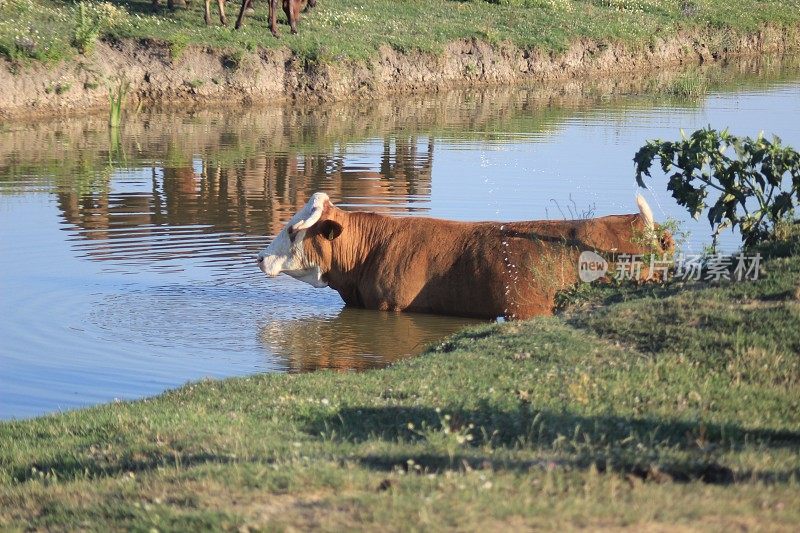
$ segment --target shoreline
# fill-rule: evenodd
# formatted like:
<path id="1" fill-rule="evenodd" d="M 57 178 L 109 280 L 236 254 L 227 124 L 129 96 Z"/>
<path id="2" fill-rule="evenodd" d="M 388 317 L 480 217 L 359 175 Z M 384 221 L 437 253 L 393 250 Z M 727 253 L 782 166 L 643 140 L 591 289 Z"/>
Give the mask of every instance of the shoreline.
<path id="1" fill-rule="evenodd" d="M 217 49 L 189 46 L 176 59 L 171 56 L 169 44 L 148 40 L 100 41 L 92 53 L 49 65 L 34 63 L 21 66 L 0 59 L 0 119 L 42 118 L 103 112 L 109 109 L 108 90 L 124 80 L 130 84 L 126 107 L 175 106 L 194 108 L 227 106 L 243 107 L 290 102 L 308 104 L 352 100 L 373 100 L 399 94 L 433 93 L 454 88 L 480 88 L 505 85 L 552 84 L 562 81 L 610 79 L 619 74 L 638 72 L 652 74 L 659 69 L 687 69 L 723 62 L 732 58 L 789 53 L 800 49 L 800 29 L 764 27 L 753 33 L 733 38 L 726 30 L 685 31 L 668 38 L 656 38 L 649 46 L 631 47 L 582 39 L 562 53 L 522 49 L 506 42 L 495 46 L 472 38 L 449 43 L 441 54 L 397 51 L 384 44 L 370 60 L 345 60 L 339 63 L 311 62 L 286 48 L 235 53 Z"/>

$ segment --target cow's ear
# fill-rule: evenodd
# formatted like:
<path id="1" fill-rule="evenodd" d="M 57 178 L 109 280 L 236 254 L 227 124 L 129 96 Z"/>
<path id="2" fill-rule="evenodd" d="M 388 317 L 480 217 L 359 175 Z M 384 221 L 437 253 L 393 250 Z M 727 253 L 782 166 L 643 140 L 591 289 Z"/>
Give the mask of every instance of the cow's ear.
<path id="1" fill-rule="evenodd" d="M 319 227 L 319 231 L 322 236 L 331 241 L 339 237 L 343 229 L 342 225 L 335 221 L 331 220 L 325 220 L 320 222 Z"/>

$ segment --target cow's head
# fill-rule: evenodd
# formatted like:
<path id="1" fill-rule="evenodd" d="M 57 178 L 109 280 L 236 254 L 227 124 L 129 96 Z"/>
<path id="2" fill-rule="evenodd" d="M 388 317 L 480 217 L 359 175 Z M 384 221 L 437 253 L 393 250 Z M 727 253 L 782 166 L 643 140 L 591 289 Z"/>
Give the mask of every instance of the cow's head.
<path id="1" fill-rule="evenodd" d="M 305 206 L 293 216 L 287 224 L 268 246 L 258 254 L 258 262 L 260 269 L 268 276 L 273 277 L 284 273 L 319 288 L 326 287 L 327 283 L 322 277 L 330 269 L 332 254 L 332 242 L 342 234 L 342 224 L 334 219 L 341 212 L 333 206 L 327 194 L 319 192 L 313 194 Z"/>

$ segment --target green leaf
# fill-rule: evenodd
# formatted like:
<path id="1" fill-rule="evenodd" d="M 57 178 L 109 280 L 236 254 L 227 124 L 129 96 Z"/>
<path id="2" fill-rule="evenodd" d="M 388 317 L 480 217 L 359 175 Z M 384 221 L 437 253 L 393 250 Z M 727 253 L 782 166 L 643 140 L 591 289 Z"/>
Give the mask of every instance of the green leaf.
<path id="1" fill-rule="evenodd" d="M 650 169 L 657 158 L 664 174 L 668 176 L 667 189 L 679 205 L 684 206 L 692 217 L 697 219 L 707 207 L 706 200 L 711 190 L 717 199 L 707 214 L 709 222 L 714 230 L 739 225 L 745 245 L 754 244 L 769 234 L 772 225 L 795 209 L 800 202 L 800 154 L 791 148 L 782 146 L 780 138 L 774 135 L 771 142 L 765 139 L 762 130 L 756 138 L 732 136 L 727 128 L 719 132 L 709 126 L 695 131 L 688 136 L 681 130 L 681 140 L 677 142 L 655 140 L 647 142 L 635 155 L 636 179 L 639 186 L 645 187 L 643 176 L 651 177 Z M 757 201 L 759 205 L 758 211 L 750 213 L 748 207 Z M 728 147 L 733 147 L 733 157 L 727 151 Z"/>

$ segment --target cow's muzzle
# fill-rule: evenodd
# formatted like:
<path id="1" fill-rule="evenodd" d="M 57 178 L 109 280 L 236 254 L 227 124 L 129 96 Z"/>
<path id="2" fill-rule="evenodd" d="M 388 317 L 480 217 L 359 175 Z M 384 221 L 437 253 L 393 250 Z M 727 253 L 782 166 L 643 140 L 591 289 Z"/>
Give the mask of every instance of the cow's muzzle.
<path id="1" fill-rule="evenodd" d="M 271 272 L 272 269 L 268 266 L 269 261 L 266 261 L 266 257 L 262 255 L 259 255 L 256 260 L 259 268 L 263 273 L 270 277 L 275 277 L 279 274 Z"/>

